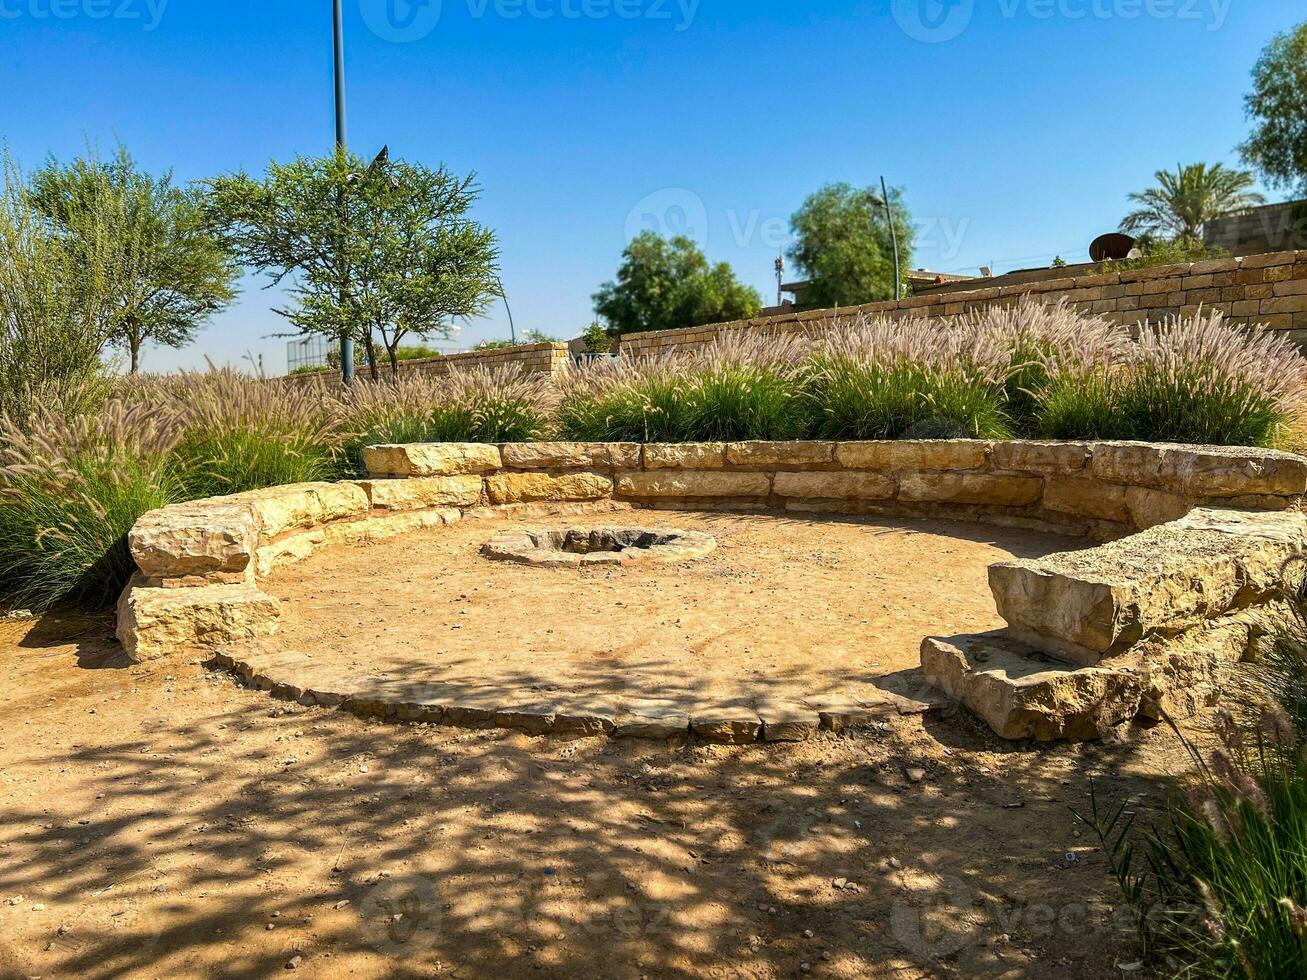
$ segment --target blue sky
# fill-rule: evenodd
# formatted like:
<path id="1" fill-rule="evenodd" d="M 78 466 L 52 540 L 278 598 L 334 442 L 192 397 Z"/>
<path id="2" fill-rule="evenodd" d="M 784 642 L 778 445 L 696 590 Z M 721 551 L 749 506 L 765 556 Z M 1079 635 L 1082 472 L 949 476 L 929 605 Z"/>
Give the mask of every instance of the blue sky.
<path id="1" fill-rule="evenodd" d="M 973 273 L 984 263 L 1003 270 L 1085 258 L 1090 239 L 1117 226 L 1129 191 L 1145 188 L 1155 169 L 1198 160 L 1237 162 L 1235 147 L 1247 134 L 1242 102 L 1252 65 L 1270 37 L 1307 16 L 1300 2 L 1257 0 L 883 0 L 797 3 L 785 0 L 510 0 L 346 0 L 351 147 L 368 155 L 387 142 L 396 156 L 478 173 L 483 192 L 476 214 L 501 237 L 503 276 L 518 327 L 572 337 L 591 320 L 591 293 L 615 272 L 627 236 L 642 227 L 688 232 L 767 296 L 774 295 L 773 259 L 788 243 L 788 217 L 810 191 L 830 181 L 875 182 L 881 173 L 902 188 L 918 224 L 917 266 Z M 24 167 L 121 139 L 145 166 L 188 180 L 331 149 L 331 0 L 0 0 L 0 135 Z M 277 298 L 249 278 L 240 299 L 184 351 L 147 351 L 146 367 L 157 370 L 239 361 L 246 351 L 262 355 L 271 374 L 285 369 L 284 325 L 270 310 Z M 463 331 L 457 346 L 508 334 L 501 306 Z"/>

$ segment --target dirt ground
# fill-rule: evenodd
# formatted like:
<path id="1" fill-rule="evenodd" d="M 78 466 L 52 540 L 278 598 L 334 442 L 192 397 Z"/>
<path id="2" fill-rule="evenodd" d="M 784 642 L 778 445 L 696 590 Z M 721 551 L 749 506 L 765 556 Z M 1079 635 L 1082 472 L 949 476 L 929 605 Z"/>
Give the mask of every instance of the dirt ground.
<path id="1" fill-rule="evenodd" d="M 531 520 L 472 520 L 368 546 L 330 549 L 277 573 L 264 587 L 283 600 L 283 624 L 276 644 L 350 671 L 428 679 L 454 691 L 484 687 L 563 694 L 652 697 L 681 702 L 745 702 L 761 696 L 787 700 L 834 693 L 863 698 L 878 680 L 918 667 L 921 638 L 1002 627 L 987 582 L 987 566 L 996 561 L 1082 547 L 1081 541 L 1032 532 L 936 521 L 815 521 L 770 515 L 627 512 Z M 489 538 L 511 526 L 538 529 L 570 526 L 671 526 L 713 535 L 719 548 L 705 559 L 674 565 L 645 564 L 632 567 L 540 568 L 487 560 L 478 551 Z"/>
<path id="2" fill-rule="evenodd" d="M 180 661 L 128 666 L 105 618 L 51 617 L 0 624 L 0 977 L 265 977 L 293 968 L 309 977 L 913 977 L 920 976 L 1117 977 L 1135 958 L 1102 857 L 1071 811 L 1087 809 L 1091 777 L 1105 801 L 1130 800 L 1146 821 L 1186 762 L 1175 736 L 1157 728 L 1132 742 L 1039 748 L 1000 742 L 965 715 L 896 719 L 880 730 L 795 745 L 723 747 L 602 740 L 559 742 L 519 734 L 368 723 L 341 712 L 274 702 L 204 665 Z"/>

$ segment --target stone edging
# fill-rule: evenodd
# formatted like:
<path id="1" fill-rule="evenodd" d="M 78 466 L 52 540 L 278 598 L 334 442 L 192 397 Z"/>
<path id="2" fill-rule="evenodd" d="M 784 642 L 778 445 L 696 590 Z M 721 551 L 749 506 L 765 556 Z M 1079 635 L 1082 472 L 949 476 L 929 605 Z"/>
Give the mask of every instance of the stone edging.
<path id="1" fill-rule="evenodd" d="M 931 681 L 1009 737 L 1078 737 L 1169 704 L 1174 713 L 1196 710 L 1202 697 L 1172 698 L 1172 690 L 1215 691 L 1219 664 L 1184 652 L 1203 631 L 1222 630 L 1221 651 L 1241 656 L 1258 634 L 1250 614 L 1273 607 L 1297 579 L 1307 529 L 1296 507 L 1307 487 L 1307 459 L 1273 451 L 1127 443 L 945 441 L 829 443 L 825 442 L 658 445 L 546 443 L 496 446 L 464 444 L 377 446 L 365 450 L 369 480 L 284 487 L 164 508 L 141 517 L 128 539 L 140 571 L 119 602 L 119 637 L 135 660 L 251 642 L 276 632 L 278 601 L 258 588 L 259 579 L 323 546 L 382 539 L 454 521 L 480 509 L 608 504 L 666 509 L 780 509 L 795 513 L 843 513 L 943 517 L 1037 528 L 1111 542 L 1101 547 L 1029 562 L 1000 563 L 991 570 L 991 588 L 1009 628 L 998 636 L 925 640 L 922 660 Z M 1000 646 L 1006 668 L 996 673 L 984 664 Z"/>

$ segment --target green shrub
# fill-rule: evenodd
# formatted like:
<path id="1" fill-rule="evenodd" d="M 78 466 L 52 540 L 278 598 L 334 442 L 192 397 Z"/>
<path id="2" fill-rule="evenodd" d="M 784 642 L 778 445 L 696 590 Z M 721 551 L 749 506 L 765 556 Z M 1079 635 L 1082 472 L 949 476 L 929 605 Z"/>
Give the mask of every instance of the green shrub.
<path id="1" fill-rule="evenodd" d="M 812 351 L 809 387 L 815 419 L 813 429 L 818 438 L 862 440 L 926 437 L 958 437 L 1001 438 L 1011 435 L 1010 422 L 1004 410 L 1005 354 L 991 337 L 979 334 L 966 325 L 921 319 L 894 320 L 867 317 L 848 330 L 825 334 Z"/>
<path id="2" fill-rule="evenodd" d="M 157 384 L 143 399 L 176 418 L 180 431 L 172 462 L 180 493 L 187 499 L 226 495 L 270 486 L 333 479 L 341 474 L 339 417 L 326 387 L 289 385 L 253 378 L 225 369 L 199 373 L 185 373 Z"/>
<path id="3" fill-rule="evenodd" d="M 680 438 L 687 441 L 789 440 L 806 438 L 811 422 L 811 404 L 805 391 L 804 346 L 796 340 L 764 335 L 727 334 L 712 343 L 685 371 Z"/>
<path id="4" fill-rule="evenodd" d="M 544 378 L 525 375 L 521 370 L 512 366 L 454 371 L 440 377 L 401 377 L 398 381 L 357 385 L 340 393 L 338 405 L 339 429 L 350 433 L 343 444 L 349 470 L 357 474 L 365 473 L 361 453 L 366 445 L 423 442 L 471 442 L 494 443 L 531 441 L 547 435 L 550 417 L 548 395 Z"/>
<path id="5" fill-rule="evenodd" d="M 1121 410 L 1128 437 L 1149 441 L 1223 445 L 1270 446 L 1295 416 L 1307 379 L 1307 363 L 1295 347 L 1275 331 L 1248 331 L 1226 324 L 1222 313 L 1214 311 L 1143 327 L 1134 350 L 1129 375 L 1121 394 Z"/>
<path id="6" fill-rule="evenodd" d="M 0 423 L 0 597 L 8 604 L 46 609 L 67 601 L 98 608 L 115 601 L 134 569 L 125 536 L 140 515 L 173 501 L 177 490 L 170 477 L 169 459 L 176 432 L 151 406 L 113 401 L 96 414 L 66 418 L 55 409 L 40 410 L 30 418 L 26 432 L 9 419 Z"/>

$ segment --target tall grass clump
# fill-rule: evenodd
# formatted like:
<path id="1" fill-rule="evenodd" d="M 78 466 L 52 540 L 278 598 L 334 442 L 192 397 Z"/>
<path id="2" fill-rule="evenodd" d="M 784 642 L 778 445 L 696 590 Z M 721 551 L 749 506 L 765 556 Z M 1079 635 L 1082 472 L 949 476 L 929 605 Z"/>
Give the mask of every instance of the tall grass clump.
<path id="1" fill-rule="evenodd" d="M 403 377 L 389 383 L 357 384 L 339 394 L 338 408 L 341 430 L 349 433 L 344 445 L 351 471 L 363 473 L 361 451 L 366 445 L 426 442 L 473 442 L 496 443 L 533 441 L 549 434 L 551 393 L 544 378 L 525 374 L 520 368 L 507 366 L 453 371 L 442 377 Z"/>
<path id="2" fill-rule="evenodd" d="M 67 416 L 55 408 L 37 409 L 21 428 L 13 419 L 0 419 L 0 597 L 8 604 L 45 610 L 66 601 L 98 608 L 114 602 L 135 568 L 126 543 L 127 532 L 141 515 L 175 499 L 170 462 L 177 431 L 155 409 L 142 403 L 130 404 L 114 399 L 96 413 Z"/>
<path id="3" fill-rule="evenodd" d="M 1064 300 L 1047 305 L 1027 295 L 1012 305 L 976 311 L 968 316 L 965 328 L 996 344 L 1007 360 L 1004 388 L 1005 409 L 1016 431 L 1026 433 L 1038 430 L 1047 399 L 1054 394 L 1065 398 L 1068 386 L 1082 378 L 1092 383 L 1098 375 L 1110 375 L 1128 358 L 1131 341 L 1129 331 L 1100 317 L 1078 312 Z"/>
<path id="4" fill-rule="evenodd" d="M 1296 347 L 1273 330 L 1245 330 L 1228 324 L 1219 311 L 1200 312 L 1196 315 L 1143 326 L 1121 398 L 1121 414 L 1130 437 L 1150 441 L 1270 447 L 1295 417 L 1307 384 L 1307 364 Z"/>
<path id="5" fill-rule="evenodd" d="M 187 499 L 224 495 L 278 485 L 333 479 L 340 475 L 340 419 L 326 390 L 315 386 L 300 387 L 254 378 L 226 369 L 197 373 L 185 373 L 138 391 L 138 397 L 173 419 L 180 433 L 171 459 L 179 491 Z"/>
<path id="6" fill-rule="evenodd" d="M 814 434 L 820 438 L 857 440 L 960 437 L 1003 438 L 1011 435 L 1011 422 L 1005 410 L 1006 354 L 992 336 L 978 333 L 972 326 L 920 318 L 895 321 L 878 316 L 862 318 L 850 328 L 827 333 L 816 342 L 811 355 L 809 388 L 814 410 Z"/>
<path id="7" fill-rule="evenodd" d="M 673 353 L 641 358 L 595 361 L 573 368 L 560 379 L 556 419 L 560 437 L 567 440 L 602 442 L 678 442 L 687 439 L 686 375 L 692 360 L 686 355 Z"/>

